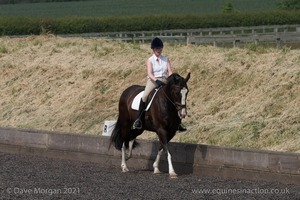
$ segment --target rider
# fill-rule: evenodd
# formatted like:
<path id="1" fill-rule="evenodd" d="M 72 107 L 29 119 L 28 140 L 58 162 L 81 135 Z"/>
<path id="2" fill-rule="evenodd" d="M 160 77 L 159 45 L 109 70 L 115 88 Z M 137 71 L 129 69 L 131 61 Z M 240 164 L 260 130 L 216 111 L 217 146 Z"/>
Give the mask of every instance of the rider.
<path id="1" fill-rule="evenodd" d="M 153 52 L 153 55 L 149 58 L 148 59 L 146 63 L 148 79 L 146 85 L 145 90 L 140 102 L 138 118 L 136 120 L 133 125 L 133 129 L 141 129 L 142 127 L 141 116 L 142 118 L 143 113 L 146 108 L 146 101 L 148 96 L 153 89 L 158 88 L 163 85 L 167 83 L 167 80 L 168 76 L 172 74 L 172 69 L 170 61 L 168 58 L 162 55 L 162 51 L 164 46 L 162 40 L 157 37 L 152 40 L 151 44 L 151 48 Z M 179 131 L 186 131 L 186 129 L 181 123 L 179 126 Z"/>

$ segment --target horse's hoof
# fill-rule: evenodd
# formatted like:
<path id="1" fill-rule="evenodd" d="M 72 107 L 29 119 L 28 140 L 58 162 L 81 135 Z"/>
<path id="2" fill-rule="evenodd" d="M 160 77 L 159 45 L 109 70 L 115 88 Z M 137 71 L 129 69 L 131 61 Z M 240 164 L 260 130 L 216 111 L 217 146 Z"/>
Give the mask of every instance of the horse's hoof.
<path id="1" fill-rule="evenodd" d="M 161 173 L 162 172 L 158 170 L 154 170 L 153 174 L 156 175 L 160 175 Z"/>
<path id="2" fill-rule="evenodd" d="M 122 172 L 125 173 L 129 171 L 130 170 L 126 167 L 127 168 L 122 168 Z"/>
<path id="3" fill-rule="evenodd" d="M 173 179 L 179 178 L 178 177 L 176 173 L 172 173 L 174 174 L 170 174 L 170 178 Z"/>

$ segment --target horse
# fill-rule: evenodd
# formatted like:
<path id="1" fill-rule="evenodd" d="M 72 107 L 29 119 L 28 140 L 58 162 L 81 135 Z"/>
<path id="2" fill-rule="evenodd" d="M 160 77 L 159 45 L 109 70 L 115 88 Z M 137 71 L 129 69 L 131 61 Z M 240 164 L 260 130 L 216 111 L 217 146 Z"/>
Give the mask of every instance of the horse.
<path id="1" fill-rule="evenodd" d="M 168 148 L 168 143 L 175 135 L 181 121 L 187 114 L 186 101 L 189 90 L 187 84 L 187 83 L 190 78 L 190 73 L 187 74 L 186 78 L 181 77 L 178 73 L 172 73 L 167 79 L 167 83 L 159 88 L 157 88 L 150 93 L 146 103 L 152 102 L 148 110 L 144 112 L 141 119 L 143 125 L 141 129 L 132 129 L 132 125 L 138 116 L 138 111 L 132 109 L 131 105 L 136 95 L 145 89 L 145 86 L 133 85 L 124 90 L 119 99 L 119 113 L 118 118 L 110 138 L 110 145 L 113 144 L 117 150 L 121 150 L 122 154 L 121 168 L 123 173 L 129 171 L 125 162 L 132 156 L 132 149 L 137 145 L 136 138 L 146 130 L 156 133 L 159 139 L 160 147 L 153 166 L 155 175 L 161 173 L 159 169 L 159 162 L 163 152 L 166 151 L 169 169 L 169 174 L 172 179 L 177 177 L 172 164 L 171 155 Z M 128 150 L 128 154 L 126 155 L 126 150 Z"/>

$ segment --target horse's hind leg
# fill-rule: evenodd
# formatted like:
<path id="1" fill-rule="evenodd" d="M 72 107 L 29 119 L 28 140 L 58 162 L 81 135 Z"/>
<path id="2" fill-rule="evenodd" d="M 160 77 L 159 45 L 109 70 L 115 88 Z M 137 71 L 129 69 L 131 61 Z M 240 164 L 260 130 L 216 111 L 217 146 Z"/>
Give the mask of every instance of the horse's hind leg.
<path id="1" fill-rule="evenodd" d="M 127 167 L 126 163 L 125 154 L 126 146 L 125 148 L 125 143 L 123 143 L 122 147 L 121 151 L 122 149 L 122 159 L 121 166 L 122 172 L 128 172 L 129 170 Z"/>
<path id="2" fill-rule="evenodd" d="M 130 142 L 129 140 L 129 145 L 128 154 L 126 156 L 126 160 L 129 160 L 131 158 L 132 154 L 133 145 L 135 141 L 136 140 L 131 140 Z"/>
<path id="3" fill-rule="evenodd" d="M 160 174 L 161 173 L 159 169 L 159 166 L 160 158 L 163 152 L 163 149 L 162 146 L 158 152 L 157 156 L 153 165 L 154 170 L 154 174 Z"/>

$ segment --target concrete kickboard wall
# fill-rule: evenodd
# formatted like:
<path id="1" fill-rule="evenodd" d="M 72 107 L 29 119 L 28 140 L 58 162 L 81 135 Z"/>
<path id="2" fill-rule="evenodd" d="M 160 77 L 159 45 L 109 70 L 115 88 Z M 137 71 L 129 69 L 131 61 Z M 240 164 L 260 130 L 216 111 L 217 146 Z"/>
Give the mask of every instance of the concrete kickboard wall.
<path id="1" fill-rule="evenodd" d="M 169 146 L 175 170 L 178 174 L 182 174 L 191 173 L 200 176 L 218 176 L 228 178 L 237 178 L 272 181 L 277 181 L 285 183 L 300 183 L 300 153 L 294 153 L 280 152 L 238 148 L 222 147 L 198 144 L 175 143 L 171 142 Z M 96 162 L 109 166 L 120 166 L 121 160 L 121 152 L 113 148 L 113 146 L 109 149 L 110 138 L 106 136 L 100 136 L 43 131 L 7 128 L 0 128 L 0 151 L 4 152 L 21 153 L 25 153 L 67 159 Z M 160 145 L 158 141 L 142 140 L 137 141 L 141 144 L 133 150 L 133 157 L 127 162 L 128 168 L 152 170 L 152 166 Z M 166 156 L 163 156 L 161 164 L 162 171 L 167 171 L 167 165 Z"/>

